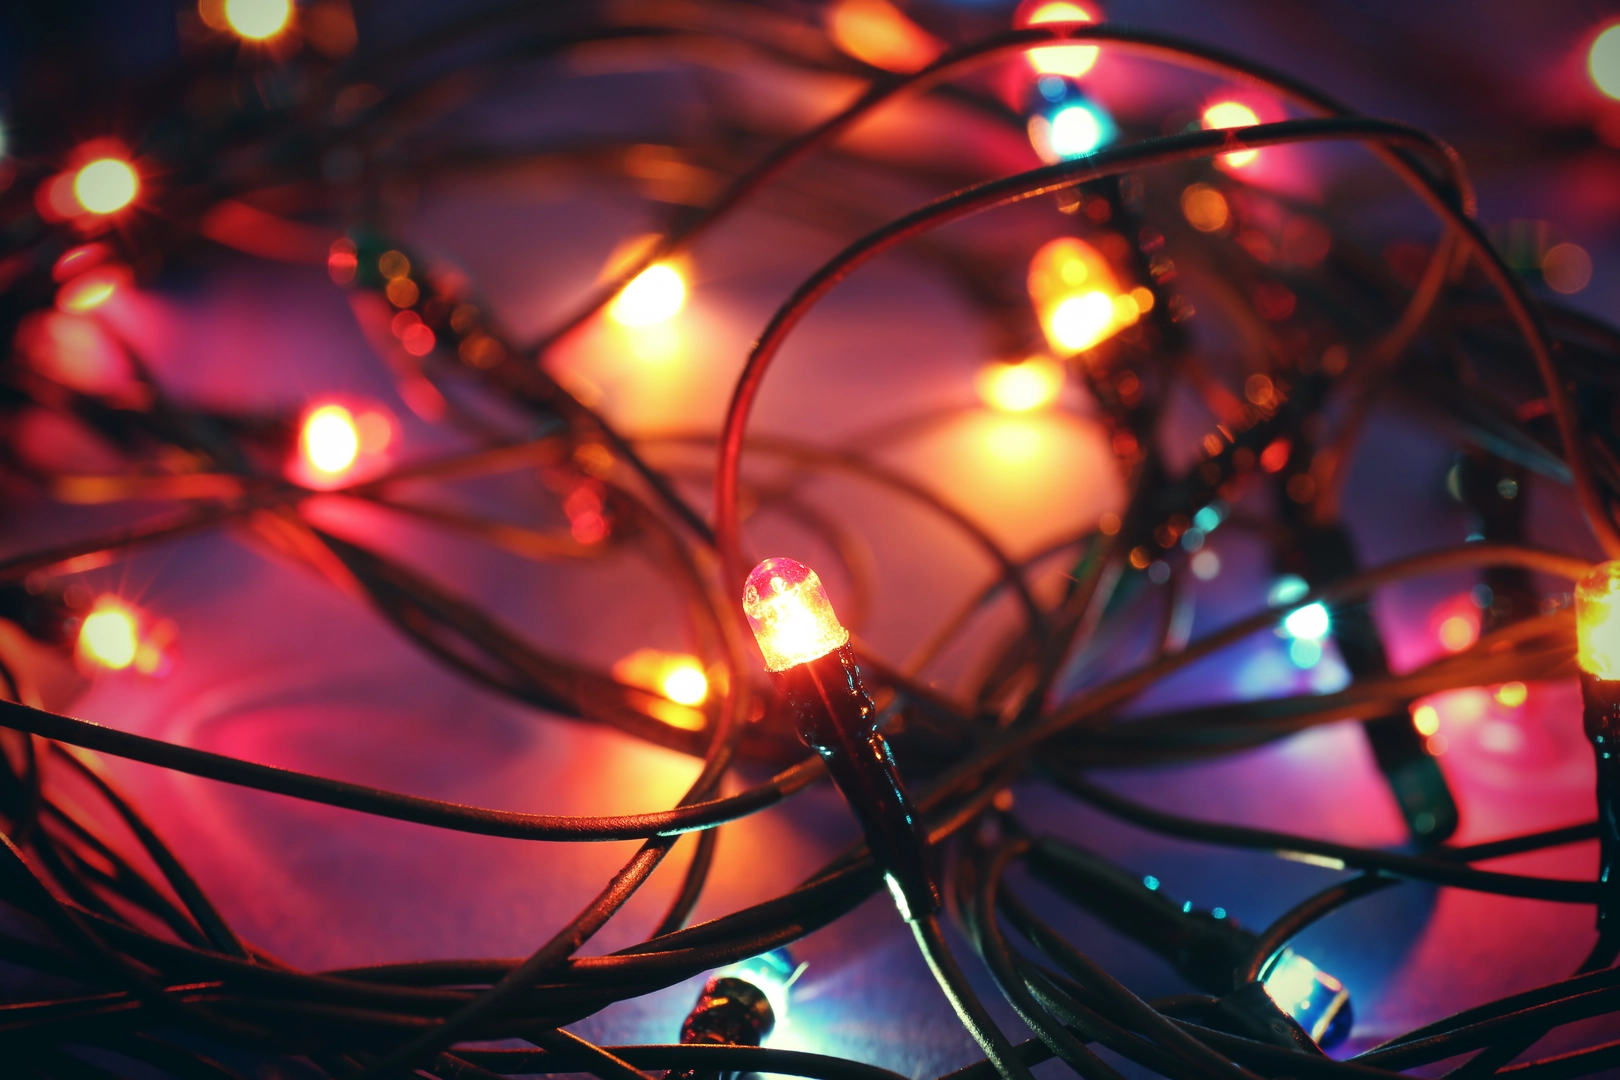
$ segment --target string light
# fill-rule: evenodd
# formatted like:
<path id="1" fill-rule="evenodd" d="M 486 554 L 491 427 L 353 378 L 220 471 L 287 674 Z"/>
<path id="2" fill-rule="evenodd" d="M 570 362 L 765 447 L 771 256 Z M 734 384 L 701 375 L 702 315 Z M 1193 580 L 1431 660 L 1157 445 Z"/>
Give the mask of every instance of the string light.
<path id="1" fill-rule="evenodd" d="M 686 301 L 686 285 L 680 273 L 672 265 L 661 263 L 649 267 L 636 276 L 621 292 L 608 308 L 609 317 L 623 326 L 632 327 L 645 327 L 668 321 L 681 311 Z"/>
<path id="2" fill-rule="evenodd" d="M 103 215 L 110 215 L 126 208 L 135 200 L 139 190 L 139 179 L 133 167 L 126 161 L 119 158 L 103 157 L 89 162 L 79 168 L 74 176 L 72 193 L 85 212 Z"/>
<path id="3" fill-rule="evenodd" d="M 1336 1046 L 1348 1037 L 1354 1020 L 1349 995 L 1343 984 L 1291 949 L 1283 949 L 1274 959 L 1261 978 L 1265 991 L 1278 1006 L 1302 1026 L 1316 1043 L 1325 1048 Z"/>
<path id="4" fill-rule="evenodd" d="M 1260 123 L 1259 117 L 1252 108 L 1240 102 L 1227 100 L 1215 103 L 1207 107 L 1202 114 L 1202 124 L 1205 129 L 1222 129 L 1252 127 Z M 1235 168 L 1241 168 L 1253 163 L 1259 156 L 1258 150 L 1243 150 L 1221 155 L 1218 160 L 1224 165 Z"/>
<path id="5" fill-rule="evenodd" d="M 224 17 L 230 28 L 241 37 L 254 41 L 263 41 L 278 35 L 286 29 L 292 18 L 292 5 L 290 0 L 224 0 Z"/>
<path id="6" fill-rule="evenodd" d="M 1596 768 L 1596 798 L 1600 856 L 1597 924 L 1601 946 L 1611 961 L 1620 944 L 1620 561 L 1610 561 L 1597 567 L 1576 585 L 1574 596 L 1577 643 L 1577 662 L 1581 672 L 1584 730 L 1593 750 Z"/>
<path id="7" fill-rule="evenodd" d="M 1094 247 L 1076 238 L 1067 237 L 1048 242 L 1033 256 L 1028 277 L 1028 287 L 1049 342 L 1055 351 L 1067 356 L 1087 350 L 1135 323 L 1147 308 L 1137 291 L 1123 292 L 1109 263 Z"/>
<path id="8" fill-rule="evenodd" d="M 1009 413 L 1028 412 L 1046 407 L 1056 400 L 1063 384 L 1063 368 L 1052 359 L 1035 356 L 1016 363 L 993 362 L 982 368 L 976 380 L 976 387 L 981 400 L 992 408 Z"/>
<path id="9" fill-rule="evenodd" d="M 342 405 L 328 404 L 313 409 L 306 415 L 301 428 L 300 443 L 304 459 L 316 472 L 330 476 L 342 473 L 353 465 L 359 455 L 361 444 L 359 430 L 351 413 Z"/>
<path id="10" fill-rule="evenodd" d="M 1025 54 L 1032 69 L 1041 74 L 1078 78 L 1088 73 L 1095 64 L 1099 54 L 1098 46 L 1075 44 L 1032 47 Z M 1091 10 L 1069 0 L 1025 0 L 1014 15 L 1013 25 L 1020 29 L 1035 26 L 1066 24 L 1088 24 L 1098 20 Z"/>
<path id="11" fill-rule="evenodd" d="M 92 664 L 113 670 L 122 670 L 135 662 L 139 648 L 138 625 L 134 612 L 115 598 L 103 596 L 85 617 L 78 634 L 78 652 L 81 658 Z"/>
<path id="12" fill-rule="evenodd" d="M 1620 22 L 1607 27 L 1597 35 L 1590 48 L 1588 58 L 1588 71 L 1594 85 L 1602 93 L 1611 99 L 1620 100 Z"/>

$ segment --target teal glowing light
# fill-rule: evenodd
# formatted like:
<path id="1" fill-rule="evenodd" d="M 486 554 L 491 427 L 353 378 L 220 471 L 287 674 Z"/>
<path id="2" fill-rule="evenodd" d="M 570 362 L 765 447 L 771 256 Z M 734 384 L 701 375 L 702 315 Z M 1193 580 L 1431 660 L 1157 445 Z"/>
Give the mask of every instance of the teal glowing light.
<path id="1" fill-rule="evenodd" d="M 1224 515 L 1219 504 L 1212 503 L 1197 511 L 1193 518 L 1193 524 L 1205 533 L 1211 532 L 1223 521 Z"/>
<path id="2" fill-rule="evenodd" d="M 1273 607 L 1286 606 L 1308 594 L 1310 588 L 1303 578 L 1292 574 L 1280 576 L 1274 583 L 1268 593 L 1268 604 Z"/>
<path id="3" fill-rule="evenodd" d="M 1314 667 L 1321 661 L 1323 654 L 1323 649 L 1320 641 L 1308 638 L 1299 638 L 1290 643 L 1288 652 L 1290 661 L 1297 667 L 1301 669 L 1309 669 Z"/>
<path id="4" fill-rule="evenodd" d="M 1322 1048 L 1331 1048 L 1347 1038 L 1354 1021 L 1348 991 L 1339 981 L 1316 967 L 1312 962 L 1289 949 L 1284 949 L 1275 957 L 1262 974 L 1263 986 L 1276 1005 L 1299 1023 Z"/>
<path id="5" fill-rule="evenodd" d="M 787 1030 L 789 1017 L 789 989 L 803 973 L 807 964 L 797 963 L 786 949 L 779 948 L 727 967 L 716 973 L 722 976 L 743 979 L 757 987 L 766 995 L 776 1020 L 770 1036 L 765 1037 L 764 1045 L 770 1045 L 776 1041 L 772 1036 L 779 1036 Z"/>
<path id="6" fill-rule="evenodd" d="M 1331 621 L 1329 613 L 1325 606 L 1320 603 L 1313 603 L 1299 608 L 1288 615 L 1284 621 L 1284 629 L 1294 638 L 1314 641 L 1323 638 L 1331 628 Z"/>
<path id="7" fill-rule="evenodd" d="M 1093 153 L 1108 137 L 1106 120 L 1091 106 L 1076 103 L 1065 107 L 1053 113 L 1050 119 L 1050 140 L 1053 151 L 1063 158 L 1071 158 Z"/>

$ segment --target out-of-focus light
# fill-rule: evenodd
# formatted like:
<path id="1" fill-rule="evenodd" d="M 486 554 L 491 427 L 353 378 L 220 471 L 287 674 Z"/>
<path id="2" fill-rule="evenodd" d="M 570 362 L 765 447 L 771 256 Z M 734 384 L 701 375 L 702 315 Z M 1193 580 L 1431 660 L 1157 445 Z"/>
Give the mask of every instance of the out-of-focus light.
<path id="1" fill-rule="evenodd" d="M 1032 357 L 1017 363 L 991 363 L 981 370 L 976 381 L 979 397 L 990 407 L 1006 412 L 1027 412 L 1052 404 L 1062 388 L 1063 369 L 1057 362 L 1041 357 Z"/>
<path id="2" fill-rule="evenodd" d="M 1552 246 L 1542 257 L 1541 266 L 1544 280 L 1551 289 L 1564 294 L 1572 294 L 1582 291 L 1590 282 L 1594 268 L 1589 254 L 1579 245 L 1566 242 Z"/>
<path id="3" fill-rule="evenodd" d="M 345 238 L 341 238 L 330 245 L 327 263 L 329 275 L 336 284 L 345 285 L 354 280 L 358 270 L 357 246 L 351 241 Z"/>
<path id="4" fill-rule="evenodd" d="M 1328 1049 L 1340 1043 L 1348 1035 L 1353 1023 L 1353 1015 L 1348 992 L 1340 981 L 1322 971 L 1311 962 L 1290 949 L 1284 949 L 1269 966 L 1262 979 L 1264 988 L 1275 1004 L 1299 1023 L 1319 1046 Z"/>
<path id="5" fill-rule="evenodd" d="M 1053 150 L 1062 157 L 1071 158 L 1086 155 L 1097 149 L 1104 139 L 1104 127 L 1096 112 L 1089 106 L 1082 104 L 1074 104 L 1059 110 L 1052 116 L 1050 138 Z"/>
<path id="6" fill-rule="evenodd" d="M 1510 708 L 1516 708 L 1523 705 L 1528 697 L 1528 687 L 1522 682 L 1514 681 L 1501 685 L 1494 696 L 1498 703 Z"/>
<path id="7" fill-rule="evenodd" d="M 80 167 L 73 180 L 73 194 L 79 205 L 87 212 L 106 215 L 122 210 L 133 202 L 139 190 L 139 179 L 133 168 L 126 160 L 103 156 Z"/>
<path id="8" fill-rule="evenodd" d="M 1075 78 L 1085 75 L 1095 64 L 1100 49 L 1094 45 L 1075 44 L 1042 46 L 1027 49 L 1026 56 L 1032 69 L 1041 74 L 1065 76 Z M 1036 0 L 1033 4 L 1026 1 L 1014 16 L 1014 27 L 1020 29 L 1032 26 L 1068 23 L 1091 23 L 1097 20 L 1093 13 L 1080 5 L 1066 0 Z"/>
<path id="9" fill-rule="evenodd" d="M 302 452 L 309 465 L 318 472 L 329 475 L 339 473 L 350 467 L 357 458 L 360 447 L 360 435 L 354 419 L 349 410 L 339 405 L 324 405 L 313 410 L 306 417 L 302 426 L 301 441 Z"/>
<path id="10" fill-rule="evenodd" d="M 83 314 L 100 307 L 114 296 L 127 274 L 121 267 L 101 267 L 89 271 L 71 279 L 58 290 L 56 301 L 59 310 L 73 314 Z"/>
<path id="11" fill-rule="evenodd" d="M 285 29 L 291 19 L 292 7 L 290 0 L 224 0 L 224 15 L 228 26 L 238 35 L 249 40 L 260 41 L 271 38 Z"/>
<path id="12" fill-rule="evenodd" d="M 1433 705 L 1425 704 L 1416 707 L 1412 712 L 1413 727 L 1420 735 L 1431 736 L 1438 732 L 1440 724 L 1440 719 L 1438 711 Z"/>
<path id="13" fill-rule="evenodd" d="M 665 696 L 680 704 L 694 706 L 702 703 L 707 696 L 708 688 L 708 680 L 701 667 L 694 661 L 686 661 L 678 664 L 665 673 L 661 682 L 661 689 Z"/>
<path id="14" fill-rule="evenodd" d="M 1286 606 L 1308 594 L 1310 588 L 1303 578 L 1292 574 L 1279 576 L 1268 591 L 1268 605 L 1274 607 Z"/>
<path id="15" fill-rule="evenodd" d="M 889 71 L 909 73 L 924 67 L 943 51 L 941 43 L 886 0 L 837 0 L 828 13 L 828 28 L 835 42 L 848 54 L 874 67 Z"/>
<path id="16" fill-rule="evenodd" d="M 1221 563 L 1219 558 L 1214 551 L 1205 548 L 1198 551 L 1190 561 L 1190 567 L 1195 577 L 1202 581 L 1212 580 L 1220 573 Z"/>
<path id="17" fill-rule="evenodd" d="M 89 243 L 72 248 L 58 258 L 52 269 L 52 276 L 55 281 L 61 283 L 77 277 L 85 271 L 106 261 L 113 254 L 106 244 L 99 243 Z"/>
<path id="18" fill-rule="evenodd" d="M 1616 23 L 1603 30 L 1592 43 L 1588 58 L 1588 71 L 1595 86 L 1608 97 L 1620 100 L 1620 23 Z"/>
<path id="19" fill-rule="evenodd" d="M 1121 289 L 1110 265 L 1098 251 L 1077 238 L 1065 237 L 1048 242 L 1034 255 L 1027 285 L 1044 330 L 1055 351 L 1068 355 L 1088 349 L 1135 322 L 1151 303 L 1151 293 L 1145 306 L 1135 290 L 1127 292 Z"/>
<path id="20" fill-rule="evenodd" d="M 1438 626 L 1436 633 L 1441 646 L 1450 652 L 1460 652 L 1470 647 L 1478 639 L 1479 625 L 1477 620 L 1461 614 L 1454 614 L 1443 619 Z"/>
<path id="21" fill-rule="evenodd" d="M 78 651 L 80 656 L 94 664 L 114 670 L 122 670 L 135 661 L 139 645 L 136 618 L 132 611 L 114 598 L 104 597 L 98 601 L 82 623 L 78 638 Z"/>
<path id="22" fill-rule="evenodd" d="M 621 291 L 608 308 L 608 316 L 623 326 L 638 327 L 651 325 L 671 319 L 683 308 L 686 298 L 686 285 L 681 275 L 674 267 L 667 264 L 655 264 L 640 273 Z"/>
<path id="23" fill-rule="evenodd" d="M 1206 184 L 1198 183 L 1187 186 L 1181 197 L 1181 208 L 1188 223 L 1201 232 L 1218 232 L 1226 227 L 1230 216 L 1227 201 L 1220 191 Z"/>
<path id="24" fill-rule="evenodd" d="M 1297 667 L 1301 669 L 1312 669 L 1322 660 L 1324 653 L 1322 644 L 1319 640 L 1311 638 L 1297 638 L 1290 643 L 1288 650 L 1289 659 Z"/>
<path id="25" fill-rule="evenodd" d="M 791 559 L 778 557 L 764 560 L 754 568 L 746 582 L 743 597 L 744 611 L 764 657 L 767 670 L 782 671 L 828 654 L 848 643 L 850 635 L 837 618 L 818 575 L 814 571 Z"/>
<path id="26" fill-rule="evenodd" d="M 1250 127 L 1260 123 L 1259 118 L 1252 108 L 1239 102 L 1227 100 L 1213 104 L 1206 108 L 1202 116 L 1202 121 L 1204 129 L 1221 129 Z M 1255 161 L 1259 152 L 1255 150 L 1244 150 L 1221 155 L 1220 162 L 1232 167 L 1243 167 Z"/>
<path id="27" fill-rule="evenodd" d="M 1576 617 L 1578 652 L 1577 660 L 1581 670 L 1601 680 L 1620 680 L 1620 561 L 1612 561 L 1600 565 L 1577 585 L 1574 596 Z"/>
<path id="28" fill-rule="evenodd" d="M 1293 638 L 1307 640 L 1318 640 L 1325 636 L 1331 628 L 1331 620 L 1327 608 L 1319 602 L 1304 606 L 1290 613 L 1284 621 L 1284 628 Z"/>

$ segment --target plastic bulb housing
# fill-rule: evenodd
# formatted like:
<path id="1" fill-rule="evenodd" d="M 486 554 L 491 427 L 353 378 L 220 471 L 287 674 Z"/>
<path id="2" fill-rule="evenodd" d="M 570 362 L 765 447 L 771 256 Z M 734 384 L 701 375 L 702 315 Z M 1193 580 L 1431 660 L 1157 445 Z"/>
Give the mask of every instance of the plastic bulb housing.
<path id="1" fill-rule="evenodd" d="M 1317 1044 L 1325 1048 L 1336 1046 L 1348 1036 L 1353 1023 L 1350 995 L 1343 984 L 1291 949 L 1282 949 L 1261 979 L 1268 996 L 1286 1013 L 1302 1026 Z"/>
<path id="2" fill-rule="evenodd" d="M 840 624 L 817 573 L 792 559 L 778 557 L 764 560 L 750 574 L 743 593 L 744 610 L 770 672 L 780 672 L 833 652 L 849 642 L 850 632 Z"/>

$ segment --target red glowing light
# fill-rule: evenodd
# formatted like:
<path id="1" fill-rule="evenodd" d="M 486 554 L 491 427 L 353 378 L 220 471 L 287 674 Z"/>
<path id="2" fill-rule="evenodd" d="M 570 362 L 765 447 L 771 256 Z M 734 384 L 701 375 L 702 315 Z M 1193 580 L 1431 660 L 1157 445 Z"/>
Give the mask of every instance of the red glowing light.
<path id="1" fill-rule="evenodd" d="M 129 273 L 121 266 L 105 266 L 90 270 L 70 280 L 58 290 L 56 302 L 59 309 L 70 314 L 81 314 L 97 309 L 110 300 L 127 281 Z"/>

